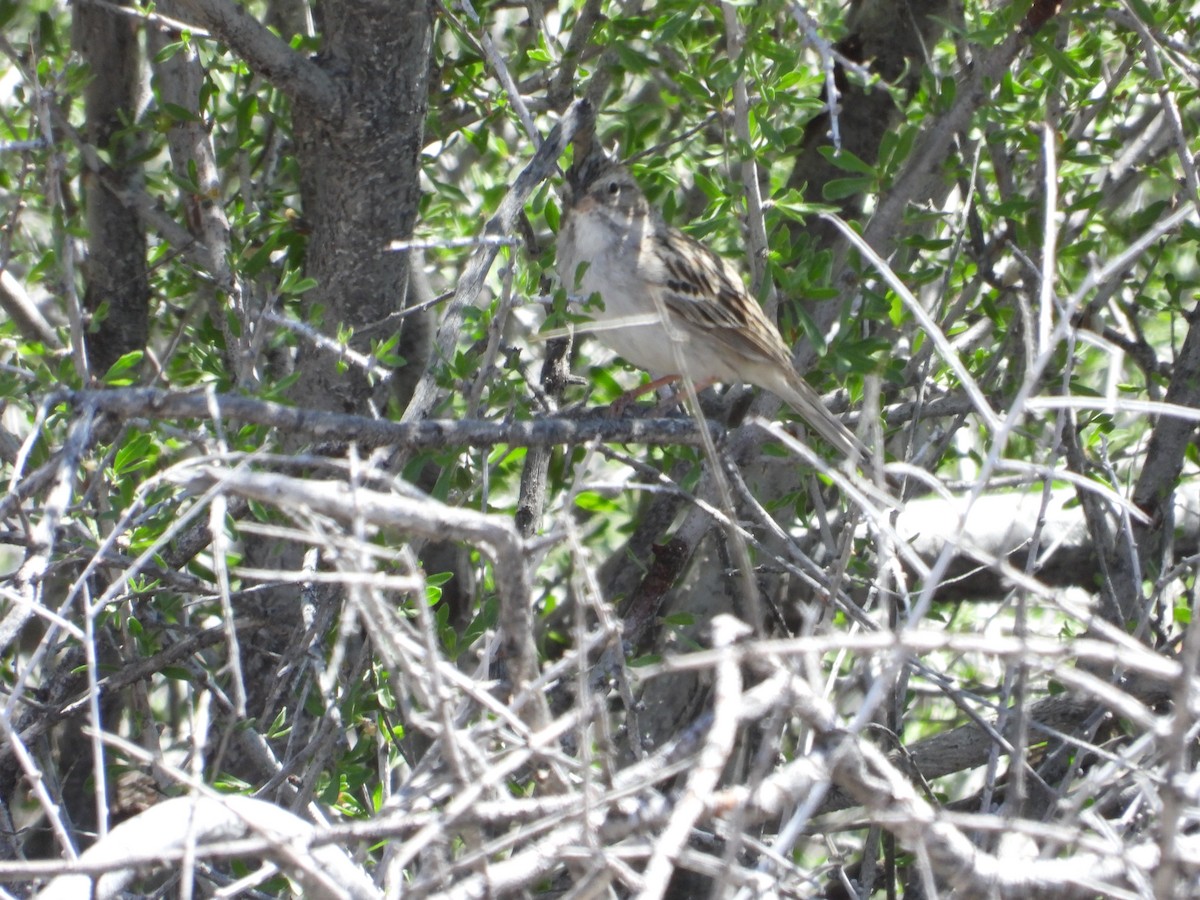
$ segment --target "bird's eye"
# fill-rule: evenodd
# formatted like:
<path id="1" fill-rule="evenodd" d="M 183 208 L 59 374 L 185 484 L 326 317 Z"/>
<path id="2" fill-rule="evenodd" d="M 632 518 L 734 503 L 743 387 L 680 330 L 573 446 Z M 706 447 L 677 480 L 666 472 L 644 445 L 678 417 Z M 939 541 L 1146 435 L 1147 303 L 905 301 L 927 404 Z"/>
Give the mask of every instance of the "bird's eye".
<path id="1" fill-rule="evenodd" d="M 615 181 L 611 181 L 608 185 L 608 191 L 610 195 L 615 195 L 620 191 L 620 187 L 619 183 Z"/>

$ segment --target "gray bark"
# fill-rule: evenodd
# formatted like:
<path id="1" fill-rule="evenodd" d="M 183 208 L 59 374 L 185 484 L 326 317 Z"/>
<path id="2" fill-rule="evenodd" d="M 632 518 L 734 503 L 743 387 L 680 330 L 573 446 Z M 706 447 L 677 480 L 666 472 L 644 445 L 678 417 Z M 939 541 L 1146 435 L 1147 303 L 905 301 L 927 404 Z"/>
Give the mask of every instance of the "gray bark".
<path id="1" fill-rule="evenodd" d="M 312 227 L 306 271 L 319 283 L 306 297 L 308 311 L 323 307 L 326 333 L 339 323 L 354 330 L 353 346 L 364 352 L 399 329 L 394 315 L 407 304 L 408 254 L 388 251 L 388 242 L 410 238 L 419 206 L 418 168 L 427 102 L 432 9 L 424 2 L 400 4 L 340 0 L 324 8 L 326 29 L 317 63 L 341 88 L 347 103 L 332 116 L 298 112 L 295 123 L 304 212 Z M 338 372 L 338 360 L 321 350 L 302 345 L 299 359 L 301 376 L 293 394 L 306 405 L 341 412 L 365 412 L 374 389 L 361 371 Z"/>
<path id="2" fill-rule="evenodd" d="M 88 358 L 93 376 L 100 376 L 124 354 L 145 348 L 148 332 L 149 289 L 146 274 L 146 236 L 137 216 L 92 173 L 84 173 L 86 213 L 89 233 L 88 258 L 85 267 L 85 306 L 94 316 L 104 308 L 104 315 L 87 338 Z M 86 123 L 83 134 L 90 144 L 107 152 L 113 174 L 124 180 L 138 180 L 138 168 L 129 161 L 136 150 L 135 138 L 121 132 L 124 124 L 135 120 L 141 87 L 141 56 L 137 40 L 137 20 L 96 5 L 85 3 L 74 6 L 74 43 L 93 74 L 84 91 Z"/>
<path id="3" fill-rule="evenodd" d="M 304 296 L 303 318 L 318 325 L 325 337 L 335 337 L 342 328 L 352 330 L 351 348 L 365 354 L 403 328 L 397 315 L 409 301 L 409 254 L 388 251 L 390 242 L 410 238 L 419 204 L 419 161 L 427 103 L 433 5 L 420 1 L 396 4 L 371 0 L 336 0 L 321 7 L 320 53 L 311 60 L 294 51 L 239 7 L 219 0 L 185 0 L 186 7 L 242 56 L 252 68 L 294 100 L 294 131 L 304 217 L 310 229 L 305 271 L 318 285 Z M 288 689 L 280 680 L 279 660 L 300 656 L 306 639 L 301 619 L 301 598 L 293 585 L 267 591 L 257 601 L 257 611 L 273 624 L 252 634 L 246 649 L 247 714 L 268 721 Z M 291 396 L 303 408 L 364 415 L 387 388 L 371 382 L 359 367 L 341 371 L 337 355 L 301 339 L 298 357 L 299 374 Z M 298 566 L 297 549 L 264 540 L 247 548 L 250 558 L 262 565 L 279 565 L 282 551 L 287 568 Z M 337 603 L 331 592 L 318 586 L 310 597 L 320 605 Z M 423 362 L 420 341 L 406 349 L 418 366 Z M 401 331 L 400 354 L 406 353 L 405 337 Z"/>

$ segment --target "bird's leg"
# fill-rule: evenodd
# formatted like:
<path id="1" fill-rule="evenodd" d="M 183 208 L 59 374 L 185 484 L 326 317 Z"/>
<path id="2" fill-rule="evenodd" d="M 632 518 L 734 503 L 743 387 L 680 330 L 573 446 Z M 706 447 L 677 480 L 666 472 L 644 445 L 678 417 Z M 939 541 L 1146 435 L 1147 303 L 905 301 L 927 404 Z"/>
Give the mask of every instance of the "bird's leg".
<path id="1" fill-rule="evenodd" d="M 651 416 L 662 416 L 677 407 L 682 407 L 686 398 L 686 393 L 677 384 L 681 378 L 678 374 L 658 378 L 625 392 L 610 404 L 610 414 L 615 418 L 621 418 L 636 400 L 642 396 L 653 391 L 658 391 L 661 395 L 660 400 L 651 411 Z M 717 382 L 716 378 L 693 383 L 697 395 Z M 676 384 L 675 389 L 664 392 L 664 389 Z"/>
<path id="2" fill-rule="evenodd" d="M 619 418 L 625 415 L 629 408 L 637 399 L 646 394 L 667 386 L 678 380 L 679 375 L 668 375 L 656 379 L 624 392 L 611 403 L 609 410 L 612 417 Z"/>
<path id="3" fill-rule="evenodd" d="M 687 394 L 681 382 L 671 391 L 662 397 L 659 403 L 654 409 L 653 414 L 657 416 L 663 415 L 672 409 L 678 407 L 683 407 L 686 400 Z M 717 382 L 715 378 L 693 383 L 696 396 Z"/>

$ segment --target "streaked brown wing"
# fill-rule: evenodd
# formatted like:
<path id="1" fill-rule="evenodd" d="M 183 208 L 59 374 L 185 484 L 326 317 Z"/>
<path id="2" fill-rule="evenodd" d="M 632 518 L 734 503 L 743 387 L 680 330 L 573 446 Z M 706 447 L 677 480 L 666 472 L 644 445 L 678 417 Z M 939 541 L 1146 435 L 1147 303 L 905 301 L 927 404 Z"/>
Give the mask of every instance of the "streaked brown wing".
<path id="1" fill-rule="evenodd" d="M 663 245 L 658 256 L 664 261 L 662 283 L 665 288 L 665 302 L 669 312 L 700 328 L 705 329 L 742 356 L 775 360 L 790 366 L 790 355 L 776 329 L 746 288 L 733 265 L 679 230 L 670 227 L 660 239 Z"/>

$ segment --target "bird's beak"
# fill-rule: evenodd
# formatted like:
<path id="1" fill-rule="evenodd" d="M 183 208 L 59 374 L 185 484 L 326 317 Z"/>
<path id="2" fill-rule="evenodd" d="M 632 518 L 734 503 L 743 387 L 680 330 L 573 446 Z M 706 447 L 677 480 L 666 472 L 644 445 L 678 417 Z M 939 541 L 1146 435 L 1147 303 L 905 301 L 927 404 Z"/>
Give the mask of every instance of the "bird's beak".
<path id="1" fill-rule="evenodd" d="M 570 206 L 573 211 L 577 213 L 586 213 L 596 206 L 596 200 L 588 194 L 580 192 L 569 201 Z"/>

